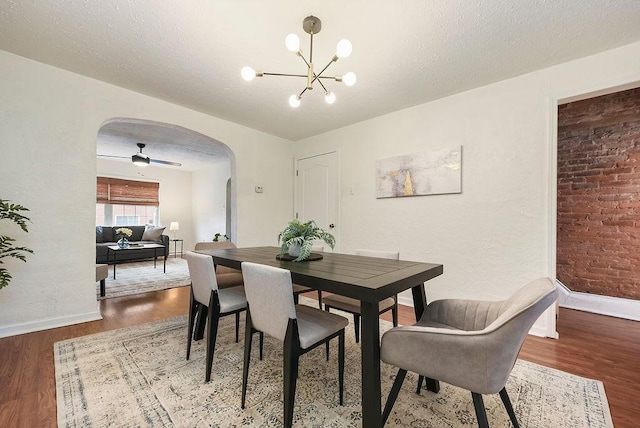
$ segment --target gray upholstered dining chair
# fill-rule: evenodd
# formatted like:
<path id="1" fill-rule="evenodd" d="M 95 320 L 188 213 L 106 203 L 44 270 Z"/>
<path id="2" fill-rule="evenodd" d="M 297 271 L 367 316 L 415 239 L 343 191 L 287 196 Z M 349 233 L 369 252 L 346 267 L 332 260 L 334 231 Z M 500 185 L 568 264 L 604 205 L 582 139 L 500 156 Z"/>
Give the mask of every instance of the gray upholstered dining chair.
<path id="1" fill-rule="evenodd" d="M 357 344 L 359 342 L 360 326 L 360 302 L 359 300 L 339 295 L 329 295 L 324 297 L 323 302 L 325 306 L 325 310 L 336 309 L 351 313 L 354 317 L 355 339 Z M 398 325 L 398 316 L 397 295 L 383 300 L 379 303 L 379 314 L 392 310 L 392 321 L 394 327 Z M 368 250 L 358 249 L 354 253 L 360 256 L 364 256 L 399 260 L 399 252 L 389 251 Z"/>
<path id="2" fill-rule="evenodd" d="M 239 286 L 222 289 L 218 288 L 214 266 L 213 257 L 193 252 L 187 252 L 186 256 L 191 283 L 191 294 L 189 311 L 186 359 L 190 357 L 191 344 L 194 333 L 194 322 L 197 311 L 200 317 L 207 317 L 206 372 L 205 381 L 210 382 L 219 318 L 228 315 L 235 314 L 236 328 L 236 343 L 239 339 L 239 314 L 246 309 L 246 300 L 243 287 Z M 204 324 L 204 319 L 199 319 L 199 323 Z"/>
<path id="3" fill-rule="evenodd" d="M 241 408 L 245 409 L 246 396 L 251 349 L 252 336 L 254 332 L 262 332 L 283 342 L 284 423 L 285 427 L 292 427 L 299 356 L 338 336 L 339 346 L 338 368 L 339 374 L 339 403 L 343 405 L 345 329 L 349 322 L 346 318 L 304 305 L 294 305 L 292 289 L 291 274 L 288 270 L 254 263 L 242 262 L 242 269 L 245 281 L 247 304 Z"/>
<path id="4" fill-rule="evenodd" d="M 299 304 L 299 295 L 305 293 L 315 290 L 313 288 L 293 283 L 293 288 L 294 300 L 295 304 Z M 312 248 L 312 252 L 324 252 L 324 246 L 314 245 Z M 322 290 L 317 290 L 319 309 L 322 309 Z"/>
<path id="5" fill-rule="evenodd" d="M 400 368 L 384 409 L 383 420 L 387 419 L 395 402 L 407 371 L 411 371 L 430 378 L 439 380 L 471 391 L 479 427 L 489 427 L 482 395 L 499 393 L 514 427 L 518 427 L 517 419 L 506 390 L 505 386 L 528 332 L 538 318 L 556 299 L 556 288 L 548 278 L 540 278 L 527 284 L 505 301 L 489 301 L 454 299 L 433 301 L 428 305 L 419 321 L 411 326 L 396 327 L 384 333 L 381 344 L 381 360 Z"/>

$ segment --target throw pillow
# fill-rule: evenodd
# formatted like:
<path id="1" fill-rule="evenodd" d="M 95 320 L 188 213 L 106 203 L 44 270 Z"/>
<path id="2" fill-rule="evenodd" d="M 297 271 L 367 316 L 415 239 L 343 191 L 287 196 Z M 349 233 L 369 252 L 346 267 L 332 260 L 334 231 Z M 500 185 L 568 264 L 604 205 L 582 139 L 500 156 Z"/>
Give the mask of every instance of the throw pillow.
<path id="1" fill-rule="evenodd" d="M 161 235 L 162 235 L 165 228 L 166 227 L 159 227 L 147 226 L 144 232 L 142 237 L 142 241 L 158 241 L 161 239 Z"/>
<path id="2" fill-rule="evenodd" d="M 103 235 L 103 230 L 102 226 L 96 226 L 96 243 L 102 243 L 104 242 Z"/>

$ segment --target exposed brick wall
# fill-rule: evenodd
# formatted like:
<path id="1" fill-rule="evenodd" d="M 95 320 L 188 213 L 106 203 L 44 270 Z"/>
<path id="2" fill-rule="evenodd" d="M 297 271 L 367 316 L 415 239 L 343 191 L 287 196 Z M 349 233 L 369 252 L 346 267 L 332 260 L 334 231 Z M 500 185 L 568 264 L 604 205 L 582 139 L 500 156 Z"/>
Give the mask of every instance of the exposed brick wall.
<path id="1" fill-rule="evenodd" d="M 629 90 L 558 106 L 558 155 L 557 278 L 571 290 L 640 300 L 640 88 Z"/>

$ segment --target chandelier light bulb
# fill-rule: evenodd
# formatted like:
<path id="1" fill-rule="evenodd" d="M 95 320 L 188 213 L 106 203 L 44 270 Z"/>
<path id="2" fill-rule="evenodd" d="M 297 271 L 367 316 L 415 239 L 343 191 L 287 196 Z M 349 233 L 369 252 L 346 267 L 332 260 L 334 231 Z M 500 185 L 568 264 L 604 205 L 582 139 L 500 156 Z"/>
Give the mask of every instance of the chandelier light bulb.
<path id="1" fill-rule="evenodd" d="M 247 81 L 251 81 L 256 77 L 256 73 L 255 70 L 248 66 L 246 66 L 242 68 L 241 73 L 243 79 Z"/>
<path id="2" fill-rule="evenodd" d="M 285 39 L 285 44 L 287 49 L 290 51 L 295 53 L 299 51 L 300 45 L 300 40 L 296 34 L 290 33 L 292 34 L 287 35 Z"/>
<path id="3" fill-rule="evenodd" d="M 352 45 L 350 41 L 346 39 L 343 39 L 338 42 L 336 50 L 336 55 L 340 58 L 345 58 L 349 56 L 351 54 L 352 50 Z"/>
<path id="4" fill-rule="evenodd" d="M 297 95 L 293 94 L 289 99 L 289 103 L 291 107 L 296 108 L 301 104 L 301 98 Z"/>
<path id="5" fill-rule="evenodd" d="M 347 86 L 352 86 L 356 83 L 357 77 L 356 79 L 356 74 L 352 72 L 349 72 L 342 76 L 342 82 Z"/>
<path id="6" fill-rule="evenodd" d="M 325 100 L 328 104 L 332 104 L 335 102 L 336 98 L 335 94 L 332 92 L 327 92 L 325 96 Z"/>

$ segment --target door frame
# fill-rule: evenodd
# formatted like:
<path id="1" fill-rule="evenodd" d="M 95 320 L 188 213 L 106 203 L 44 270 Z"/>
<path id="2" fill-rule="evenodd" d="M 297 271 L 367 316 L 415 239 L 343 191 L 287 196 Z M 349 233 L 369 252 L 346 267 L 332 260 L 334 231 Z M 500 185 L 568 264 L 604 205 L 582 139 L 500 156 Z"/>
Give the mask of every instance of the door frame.
<path id="1" fill-rule="evenodd" d="M 554 95 L 549 98 L 549 157 L 548 178 L 549 182 L 548 219 L 548 275 L 555 284 L 558 291 L 558 299 L 555 311 L 548 311 L 546 336 L 558 338 L 556 323 L 556 315 L 559 307 L 563 307 L 627 319 L 639 320 L 640 306 L 640 301 L 611 297 L 571 291 L 557 279 L 556 263 L 557 253 L 557 167 L 558 135 L 557 131 L 558 121 L 558 105 L 609 94 L 634 88 L 640 87 L 640 74 L 606 81 Z"/>

